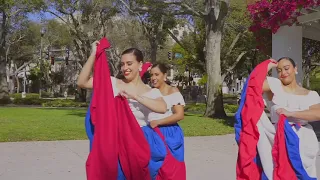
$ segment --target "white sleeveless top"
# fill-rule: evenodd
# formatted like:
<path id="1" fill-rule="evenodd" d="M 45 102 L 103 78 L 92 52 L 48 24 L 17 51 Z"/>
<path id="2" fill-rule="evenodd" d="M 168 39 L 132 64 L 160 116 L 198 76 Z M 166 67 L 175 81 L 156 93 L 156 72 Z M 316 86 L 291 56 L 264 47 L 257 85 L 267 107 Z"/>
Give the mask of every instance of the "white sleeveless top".
<path id="1" fill-rule="evenodd" d="M 159 120 L 170 116 L 173 114 L 172 107 L 176 105 L 180 105 L 185 106 L 185 102 L 183 97 L 181 93 L 180 92 L 176 92 L 171 94 L 170 95 L 162 96 L 167 105 L 167 109 L 166 113 L 162 114 L 160 113 L 156 113 L 154 112 L 150 113 L 149 117 L 149 121 L 155 120 Z"/>
<path id="2" fill-rule="evenodd" d="M 137 101 L 130 99 L 128 99 L 128 103 L 131 110 L 133 114 L 138 122 L 140 126 L 140 127 L 145 126 L 148 124 L 148 117 L 151 112 L 152 114 L 152 111 L 148 108 L 143 105 Z M 153 99 L 155 99 L 161 97 L 162 97 L 162 95 L 160 91 L 158 89 L 154 88 L 152 89 L 146 93 L 143 94 L 143 96 Z M 113 90 L 114 97 L 115 97 L 119 94 L 119 90 L 116 86 L 117 79 L 115 77 L 111 77 L 111 79 Z"/>
<path id="3" fill-rule="evenodd" d="M 273 97 L 271 101 L 267 101 L 267 107 L 270 111 L 271 120 L 274 124 L 278 121 L 279 115 L 275 112 L 279 108 L 283 108 L 289 111 L 301 111 L 309 109 L 310 106 L 320 103 L 320 99 L 319 94 L 315 91 L 311 91 L 306 95 L 296 95 L 285 92 L 279 79 L 272 77 L 267 77 L 267 80 L 271 90 L 273 93 Z M 301 119 L 289 118 L 288 119 L 288 120 L 294 122 L 303 124 L 307 124 L 309 122 Z"/>

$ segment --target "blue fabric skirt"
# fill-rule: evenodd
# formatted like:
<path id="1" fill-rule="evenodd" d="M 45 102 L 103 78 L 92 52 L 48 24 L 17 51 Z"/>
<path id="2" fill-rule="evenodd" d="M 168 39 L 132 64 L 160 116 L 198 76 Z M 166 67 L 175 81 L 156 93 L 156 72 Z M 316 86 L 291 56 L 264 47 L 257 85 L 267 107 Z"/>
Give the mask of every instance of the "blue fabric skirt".
<path id="1" fill-rule="evenodd" d="M 166 141 L 167 145 L 175 159 L 181 162 L 184 162 L 184 136 L 183 132 L 181 128 L 178 124 L 174 124 L 172 125 L 159 127 L 161 131 L 165 138 L 165 143 Z"/>
<path id="2" fill-rule="evenodd" d="M 155 180 L 159 170 L 162 166 L 167 153 L 166 144 L 171 152 L 175 159 L 181 162 L 185 161 L 184 160 L 184 136 L 182 130 L 178 124 L 166 126 L 159 127 L 159 128 L 165 139 L 165 143 L 159 135 L 149 126 L 145 126 L 141 128 L 149 145 L 151 154 L 149 165 L 151 179 Z M 91 150 L 93 141 L 94 133 L 94 127 L 91 121 L 90 107 L 86 113 L 85 123 L 86 133 L 88 138 L 90 142 L 90 152 Z M 119 160 L 118 165 L 118 180 L 126 180 L 126 179 L 121 167 L 121 163 Z"/>

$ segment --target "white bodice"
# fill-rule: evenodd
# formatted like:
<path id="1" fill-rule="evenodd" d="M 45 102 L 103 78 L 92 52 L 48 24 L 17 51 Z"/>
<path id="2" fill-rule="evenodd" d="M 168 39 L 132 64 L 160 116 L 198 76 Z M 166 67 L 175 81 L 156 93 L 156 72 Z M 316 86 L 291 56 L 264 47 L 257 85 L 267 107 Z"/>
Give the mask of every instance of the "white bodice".
<path id="1" fill-rule="evenodd" d="M 171 116 L 173 114 L 172 110 L 173 106 L 178 105 L 180 105 L 185 106 L 185 102 L 183 97 L 181 93 L 180 92 L 176 92 L 169 95 L 163 96 L 162 96 L 167 105 L 167 109 L 166 113 L 162 114 L 161 113 L 157 113 L 153 112 L 149 114 L 149 116 L 148 120 L 150 121 L 154 120 L 158 120 Z"/>
<path id="2" fill-rule="evenodd" d="M 267 77 L 267 80 L 271 90 L 273 92 L 273 96 L 272 101 L 267 101 L 267 106 L 270 112 L 271 120 L 274 124 L 278 121 L 279 115 L 275 111 L 279 108 L 284 108 L 289 111 L 301 111 L 309 109 L 310 106 L 320 103 L 320 98 L 317 92 L 315 91 L 311 91 L 306 95 L 296 95 L 285 92 L 279 79 L 272 77 Z M 300 119 L 292 119 L 291 117 L 290 121 L 297 122 L 304 124 L 308 122 Z"/>
<path id="3" fill-rule="evenodd" d="M 149 115 L 152 111 L 151 110 L 140 103 L 134 100 L 130 99 L 128 99 L 128 103 L 131 110 L 133 114 L 138 122 L 140 126 L 146 126 L 148 123 L 148 119 Z M 149 91 L 146 93 L 142 95 L 144 96 L 153 99 L 155 99 L 161 97 L 162 97 L 161 92 L 157 89 L 154 88 Z M 119 94 L 119 90 L 116 86 L 116 83 L 117 81 L 115 77 L 111 77 L 111 80 L 113 89 L 114 97 L 115 97 Z"/>

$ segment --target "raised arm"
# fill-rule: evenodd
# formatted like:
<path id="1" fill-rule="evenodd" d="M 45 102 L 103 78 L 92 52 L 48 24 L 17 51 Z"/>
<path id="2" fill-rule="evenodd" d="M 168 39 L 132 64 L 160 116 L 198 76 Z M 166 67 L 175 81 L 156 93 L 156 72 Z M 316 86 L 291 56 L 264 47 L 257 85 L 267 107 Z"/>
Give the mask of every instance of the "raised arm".
<path id="1" fill-rule="evenodd" d="M 263 91 L 264 92 L 270 92 L 271 90 L 267 79 L 265 79 L 263 83 L 263 89 L 262 87 Z"/>
<path id="2" fill-rule="evenodd" d="M 184 107 L 185 103 L 183 97 L 177 88 L 174 88 L 173 93 L 175 93 L 171 95 L 164 98 L 165 99 L 169 102 L 167 102 L 171 107 L 172 105 L 172 111 L 173 111 L 172 115 L 169 116 L 162 119 L 152 120 L 151 118 L 150 125 L 153 129 L 154 128 L 158 126 L 170 125 L 175 124 L 179 121 L 183 119 L 184 119 Z"/>
<path id="3" fill-rule="evenodd" d="M 92 46 L 91 55 L 89 57 L 87 61 L 83 67 L 79 75 L 77 83 L 78 86 L 85 89 L 92 89 L 93 87 L 93 79 L 94 78 L 90 77 L 94 64 L 96 51 L 97 45 L 100 42 L 96 41 L 92 44 Z"/>
<path id="4" fill-rule="evenodd" d="M 304 99 L 307 101 L 312 104 L 314 104 L 309 107 L 309 109 L 301 111 L 292 111 L 292 112 L 285 110 L 287 109 L 281 108 L 277 109 L 277 113 L 279 114 L 283 114 L 287 117 L 289 118 L 300 119 L 307 121 L 320 121 L 320 98 L 318 94 L 314 91 L 312 92 L 310 92 L 309 95 L 311 97 Z"/>
<path id="5" fill-rule="evenodd" d="M 159 91 L 160 95 L 158 96 L 154 96 L 159 98 L 154 99 L 139 94 L 135 89 L 126 87 L 120 85 L 119 87 L 120 91 L 120 95 L 129 99 L 132 99 L 137 101 L 148 108 L 152 111 L 158 113 L 165 113 L 167 109 L 167 105 L 166 103 L 161 96 L 161 94 Z"/>
<path id="6" fill-rule="evenodd" d="M 136 95 L 134 99 L 138 101 L 138 102 L 142 104 L 151 110 L 151 111 L 159 113 L 165 113 L 167 109 L 167 105 L 163 98 L 152 99 L 144 96 L 138 95 Z"/>
<path id="7" fill-rule="evenodd" d="M 292 117 L 298 119 L 302 119 L 308 121 L 320 121 L 320 104 L 316 104 L 316 105 L 309 106 L 311 107 L 307 110 L 301 111 L 289 112 L 288 111 L 289 115 L 287 113 L 287 116 Z"/>
<path id="8" fill-rule="evenodd" d="M 263 93 L 265 93 L 269 101 L 271 101 L 273 97 L 273 94 L 270 87 L 267 79 L 265 79 L 263 85 L 262 90 L 263 88 Z"/>
<path id="9" fill-rule="evenodd" d="M 162 119 L 156 120 L 154 120 L 150 122 L 150 126 L 153 128 L 160 126 L 169 125 L 174 124 L 183 119 L 184 119 L 184 107 L 181 105 L 176 105 L 174 106 L 173 107 L 173 113 L 172 115 Z"/>
<path id="10" fill-rule="evenodd" d="M 272 92 L 269 84 L 267 78 L 266 78 L 263 83 L 263 87 L 262 88 L 263 92 L 267 95 L 268 99 L 271 100 L 273 96 L 273 93 Z M 277 67 L 277 62 L 275 60 L 271 60 L 273 61 L 269 63 L 268 67 L 268 71 L 269 71 L 273 68 Z"/>

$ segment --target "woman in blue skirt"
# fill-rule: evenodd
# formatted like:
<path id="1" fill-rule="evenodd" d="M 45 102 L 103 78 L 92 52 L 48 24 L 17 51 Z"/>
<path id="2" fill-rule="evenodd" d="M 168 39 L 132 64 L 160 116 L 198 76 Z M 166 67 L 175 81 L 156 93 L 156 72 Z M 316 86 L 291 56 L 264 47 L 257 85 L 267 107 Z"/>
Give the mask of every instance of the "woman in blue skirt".
<path id="1" fill-rule="evenodd" d="M 174 158 L 174 153 L 170 153 L 173 146 L 169 143 L 174 142 L 169 139 L 166 131 L 163 131 L 163 135 L 157 128 L 153 129 L 149 126 L 150 119 L 153 113 L 166 113 L 166 104 L 159 89 L 146 86 L 142 81 L 139 74 L 142 70 L 143 58 L 142 52 L 135 48 L 131 48 L 124 51 L 121 58 L 121 71 L 124 76 L 123 80 L 114 77 L 110 77 L 111 81 L 110 86 L 106 87 L 105 91 L 112 91 L 113 97 L 119 99 L 119 95 L 127 98 L 127 103 L 132 115 L 136 121 L 125 121 L 134 128 L 128 129 L 128 125 L 123 124 L 124 120 L 131 114 L 118 114 L 122 118 L 108 119 L 108 118 L 102 120 L 106 121 L 110 121 L 114 120 L 122 123 L 124 126 L 117 126 L 113 128 L 119 128 L 119 139 L 123 142 L 121 148 L 123 152 L 118 153 L 118 167 L 111 167 L 117 170 L 116 180 L 133 180 L 137 179 L 146 180 L 152 179 L 157 180 L 167 180 L 172 179 L 181 180 L 185 180 L 185 168 L 183 160 L 177 162 Z M 92 54 L 82 70 L 78 80 L 78 85 L 83 88 L 87 88 L 91 89 L 93 86 L 93 78 L 89 78 L 95 60 L 96 48 L 96 44 L 98 44 L 101 53 L 103 49 L 99 46 L 107 43 L 103 42 L 94 44 L 92 50 Z M 92 121 L 91 107 L 89 108 L 86 117 L 86 131 L 92 147 L 92 142 L 99 142 L 100 144 L 108 143 L 109 140 L 107 136 L 105 141 L 96 141 L 96 128 Z M 109 172 L 105 167 L 99 167 L 104 174 L 114 174 L 114 172 Z M 108 155 L 103 151 L 97 155 L 103 157 Z M 103 70 L 108 74 L 109 68 L 105 66 Z M 124 153 L 128 155 L 127 150 L 132 156 L 123 156 Z M 100 59 L 100 62 L 107 62 L 106 59 Z M 183 149 L 183 144 L 177 149 Z M 95 167 L 94 161 L 90 166 Z M 140 149 L 135 150 L 133 145 Z M 101 84 L 107 81 L 101 80 Z M 119 147 L 119 143 L 113 145 Z M 146 144 L 146 146 L 138 146 L 142 144 Z M 133 157 L 136 162 L 130 160 Z M 95 91 L 92 96 L 95 97 Z M 133 127 L 132 123 L 136 123 Z M 114 127 L 106 127 L 111 129 Z M 145 158 L 146 154 L 149 157 Z M 125 126 L 127 129 L 122 128 Z M 165 136 L 166 142 L 163 136 Z"/>
<path id="2" fill-rule="evenodd" d="M 167 110 L 165 114 L 155 113 L 150 113 L 149 118 L 151 128 L 159 127 L 160 131 L 161 131 L 170 150 L 175 159 L 181 162 L 184 162 L 184 137 L 183 132 L 181 128 L 177 122 L 184 119 L 184 110 L 185 102 L 182 95 L 177 88 L 169 85 L 167 79 L 167 73 L 168 69 L 165 64 L 160 63 L 153 65 L 150 71 L 151 79 L 151 83 L 154 88 L 158 88 L 163 96 L 163 98 L 167 104 Z"/>

